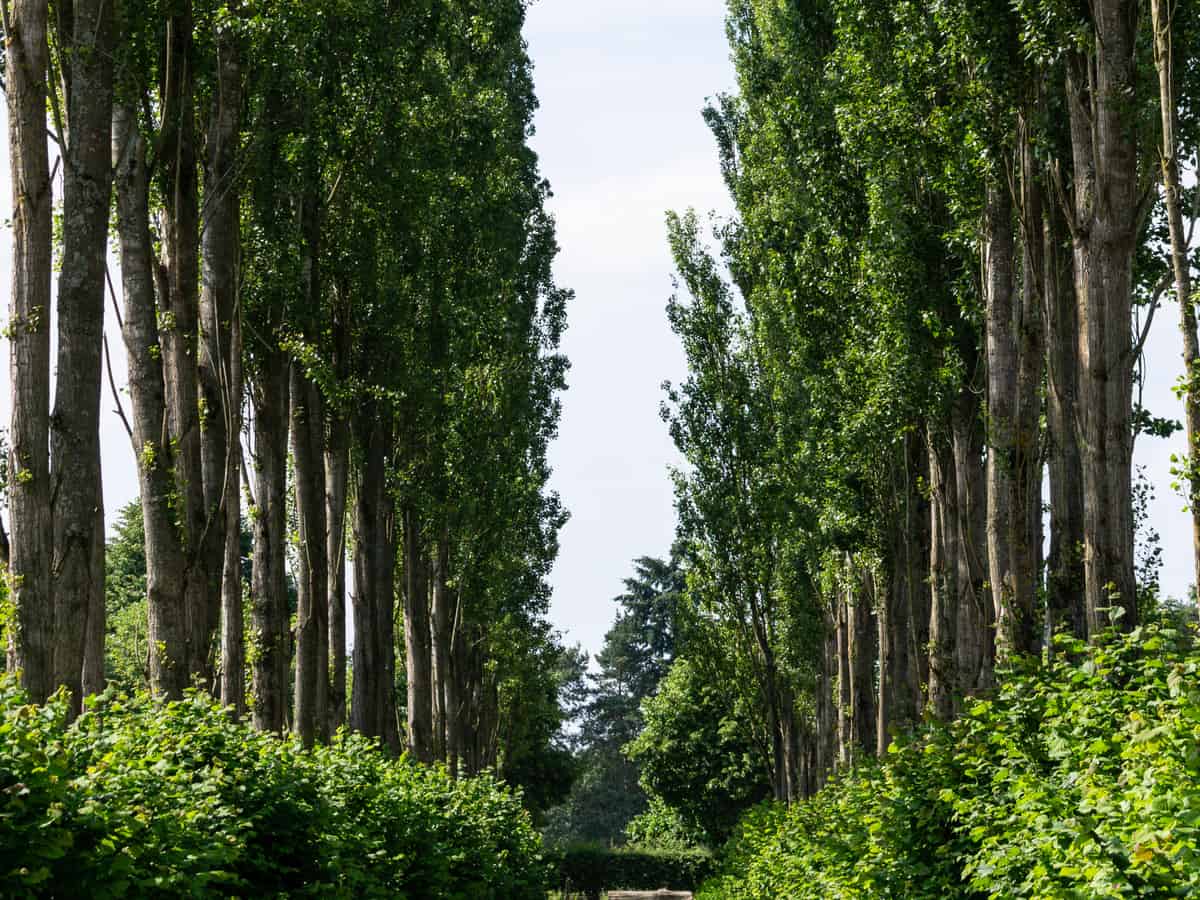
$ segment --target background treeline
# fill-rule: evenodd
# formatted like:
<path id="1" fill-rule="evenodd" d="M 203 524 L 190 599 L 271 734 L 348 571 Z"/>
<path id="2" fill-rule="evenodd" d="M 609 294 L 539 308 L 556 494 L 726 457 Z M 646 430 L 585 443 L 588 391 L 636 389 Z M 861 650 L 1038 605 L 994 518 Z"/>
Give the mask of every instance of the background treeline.
<path id="1" fill-rule="evenodd" d="M 14 193 L 14 277 L 10 323 L 13 401 L 8 472 L 9 665 L 34 703 L 67 686 L 71 714 L 112 675 L 172 700 L 198 684 L 266 732 L 293 731 L 308 747 L 343 727 L 471 774 L 489 767 L 550 797 L 566 789 L 568 754 L 556 746 L 559 646 L 547 623 L 547 575 L 565 513 L 547 486 L 546 447 L 555 432 L 567 363 L 557 351 L 569 295 L 553 284 L 554 228 L 544 206 L 549 191 L 528 144 L 535 101 L 522 30 L 524 2 L 206 2 L 200 0 L 15 0 L 5 5 L 5 71 Z M 122 514 L 106 566 L 98 434 L 102 389 L 121 410 L 136 466 L 141 499 Z M 112 381 L 103 313 L 111 301 L 128 363 L 128 397 Z"/>
<path id="2" fill-rule="evenodd" d="M 721 689 L 723 710 L 746 710 L 750 736 L 779 801 L 813 794 L 832 772 L 879 753 L 921 719 L 952 720 L 971 696 L 988 694 L 1013 659 L 1052 656 L 1055 632 L 1093 641 L 1113 624 L 1130 630 L 1158 609 L 1154 551 L 1134 551 L 1144 509 L 1130 469 L 1135 437 L 1179 429 L 1140 406 L 1146 333 L 1173 308 L 1183 329 L 1189 449 L 1195 447 L 1195 334 L 1188 246 L 1198 194 L 1184 183 L 1199 143 L 1200 24 L 1195 3 L 1100 0 L 1091 4 L 954 0 L 925 3 L 730 0 L 727 25 L 739 89 L 706 109 L 737 215 L 713 226 L 713 251 L 695 214 L 671 216 L 668 226 L 682 289 L 667 311 L 689 359 L 689 378 L 670 389 L 662 412 L 687 463 L 675 474 L 690 634 L 683 655 Z M 1192 485 L 1194 449 L 1179 464 L 1181 481 Z"/>

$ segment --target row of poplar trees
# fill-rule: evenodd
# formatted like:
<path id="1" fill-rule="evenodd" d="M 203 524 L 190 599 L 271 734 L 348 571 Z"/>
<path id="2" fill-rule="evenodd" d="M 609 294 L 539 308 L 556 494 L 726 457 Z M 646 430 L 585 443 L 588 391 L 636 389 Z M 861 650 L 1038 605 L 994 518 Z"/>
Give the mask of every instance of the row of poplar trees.
<path id="1" fill-rule="evenodd" d="M 12 609 L 9 663 L 36 702 L 65 684 L 76 706 L 104 683 L 104 537 L 99 439 L 106 303 L 119 319 L 128 367 L 128 398 L 110 386 L 133 445 L 145 532 L 150 687 L 170 699 L 199 684 L 268 732 L 291 729 L 309 744 L 344 724 L 424 760 L 443 759 L 471 771 L 495 764 L 502 729 L 500 688 L 507 672 L 546 657 L 547 575 L 564 515 L 547 484 L 546 447 L 555 431 L 567 363 L 557 352 L 568 296 L 551 281 L 555 243 L 545 184 L 528 144 L 536 101 L 522 33 L 524 0 L 4 0 L 5 70 L 14 199 L 9 565 Z M 239 546 L 243 512 L 253 533 L 252 576 L 244 593 Z M 58 263 L 53 412 L 50 406 L 52 269 Z"/>
<path id="2" fill-rule="evenodd" d="M 713 658 L 759 713 L 758 741 L 780 800 L 808 794 L 835 768 L 885 750 L 892 737 L 924 716 L 951 719 L 967 696 L 987 691 L 1008 660 L 1051 652 L 1056 631 L 1091 640 L 1114 623 L 1131 628 L 1149 611 L 1135 575 L 1135 513 L 1130 463 L 1136 434 L 1176 428 L 1142 409 L 1143 347 L 1155 311 L 1176 300 L 1183 336 L 1189 455 L 1179 468 L 1192 486 L 1200 395 L 1194 388 L 1197 343 L 1188 249 L 1198 196 L 1180 181 L 1200 145 L 1200 5 L 1181 0 L 729 0 L 728 29 L 739 89 L 706 109 L 737 215 L 714 226 L 720 255 L 713 254 L 695 214 L 670 218 L 670 239 L 687 298 L 673 300 L 668 312 L 689 360 L 689 379 L 670 389 L 663 413 L 689 465 L 676 474 L 678 505 L 689 557 L 689 591 Z"/>

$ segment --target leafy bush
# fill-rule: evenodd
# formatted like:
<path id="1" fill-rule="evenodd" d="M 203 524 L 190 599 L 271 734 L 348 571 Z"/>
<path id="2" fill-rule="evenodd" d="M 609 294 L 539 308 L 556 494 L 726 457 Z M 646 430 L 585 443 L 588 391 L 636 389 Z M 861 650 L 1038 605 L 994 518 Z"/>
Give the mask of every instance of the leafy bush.
<path id="1" fill-rule="evenodd" d="M 669 850 L 689 850 L 708 846 L 709 839 L 706 833 L 687 822 L 677 810 L 658 797 L 651 797 L 646 811 L 630 820 L 625 827 L 625 836 L 631 844 L 646 848 Z"/>
<path id="2" fill-rule="evenodd" d="M 694 850 L 653 850 L 634 847 L 611 849 L 598 845 L 579 845 L 562 850 L 558 861 L 559 883 L 564 895 L 582 893 L 595 898 L 604 890 L 652 890 L 665 887 L 677 890 L 692 890 L 711 874 L 713 859 L 709 852 Z"/>
<path id="3" fill-rule="evenodd" d="M 356 736 L 341 736 L 331 745 L 306 754 L 296 745 L 237 724 L 202 695 L 163 705 L 144 697 L 102 697 L 73 725 L 67 727 L 65 705 L 58 699 L 43 707 L 29 706 L 10 677 L 0 678 L 0 896 L 175 897 L 211 895 L 357 897 L 544 898 L 548 874 L 538 838 L 518 796 L 490 778 L 454 780 L 444 771 L 386 757 L 374 744 Z"/>
<path id="4" fill-rule="evenodd" d="M 995 697 L 971 702 L 962 717 L 948 728 L 929 728 L 916 743 L 893 746 L 883 766 L 863 766 L 832 783 L 811 800 L 785 808 L 765 804 L 745 816 L 723 854 L 720 874 L 703 887 L 700 898 L 949 898 L 1195 896 L 1200 893 L 1200 659 L 1179 629 L 1150 626 L 1090 647 L 1074 641 L 1059 641 L 1054 659 L 1044 664 L 1023 663 L 1005 677 Z"/>

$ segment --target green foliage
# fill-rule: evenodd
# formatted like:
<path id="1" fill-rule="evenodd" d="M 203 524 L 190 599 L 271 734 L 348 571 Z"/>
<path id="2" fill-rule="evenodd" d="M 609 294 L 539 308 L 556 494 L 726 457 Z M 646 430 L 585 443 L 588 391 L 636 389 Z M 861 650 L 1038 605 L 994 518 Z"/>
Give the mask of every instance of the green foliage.
<path id="1" fill-rule="evenodd" d="M 652 850 L 640 848 L 609 849 L 598 845 L 577 845 L 561 851 L 558 856 L 558 881 L 565 896 L 577 892 L 597 897 L 603 890 L 651 890 L 664 887 L 677 890 L 694 890 L 712 871 L 713 857 L 705 851 L 691 850 Z"/>
<path id="2" fill-rule="evenodd" d="M 577 686 L 571 696 L 562 698 L 572 707 L 579 726 L 573 740 L 578 772 L 566 802 L 550 812 L 545 834 L 549 842 L 560 846 L 589 841 L 609 845 L 624 843 L 626 824 L 647 810 L 647 798 L 638 782 L 639 769 L 623 752 L 623 747 L 639 735 L 642 727 L 641 703 L 655 692 L 672 665 L 679 646 L 679 616 L 684 577 L 676 547 L 668 561 L 647 556 L 634 560 L 635 576 L 625 579 L 625 592 L 614 599 L 620 608 L 597 659 L 598 671 L 587 676 L 592 684 L 585 686 L 578 681 L 568 682 Z M 586 670 L 587 658 L 574 660 Z"/>
<path id="3" fill-rule="evenodd" d="M 677 660 L 657 693 L 643 702 L 644 730 L 625 748 L 629 758 L 641 768 L 641 785 L 650 794 L 676 810 L 686 833 L 706 835 L 704 842 L 722 842 L 729 834 L 743 810 L 770 795 L 770 781 L 763 757 L 748 736 L 750 729 L 747 714 L 737 706 L 730 708 L 728 691 L 702 668 L 685 659 Z"/>
<path id="4" fill-rule="evenodd" d="M 966 898 L 1192 896 L 1200 888 L 1200 656 L 1183 633 L 1168 625 L 1153 625 L 1088 648 L 1078 641 L 1059 641 L 1054 657 L 1041 666 L 1028 663 L 1009 673 L 995 697 L 973 702 L 955 724 L 926 732 L 918 742 L 893 746 L 884 765 L 862 767 L 830 784 L 813 799 L 790 807 L 760 806 L 745 817 L 723 855 L 721 872 L 699 895 L 705 898 Z"/>
<path id="5" fill-rule="evenodd" d="M 689 850 L 706 846 L 710 841 L 708 834 L 686 821 L 679 810 L 667 804 L 661 797 L 651 796 L 646 810 L 629 821 L 625 828 L 625 835 L 630 845 L 661 850 Z"/>
<path id="6" fill-rule="evenodd" d="M 536 834 L 518 796 L 488 777 L 454 780 L 444 771 L 389 758 L 364 738 L 343 735 L 312 752 L 236 723 L 201 694 L 168 704 L 110 693 L 97 700 L 74 725 L 66 725 L 67 706 L 60 697 L 43 707 L 29 706 L 11 676 L 2 677 L 0 689 L 0 895 L 14 898 L 48 896 L 128 897 L 193 897 L 214 895 L 346 897 L 544 898 L 547 873 Z"/>

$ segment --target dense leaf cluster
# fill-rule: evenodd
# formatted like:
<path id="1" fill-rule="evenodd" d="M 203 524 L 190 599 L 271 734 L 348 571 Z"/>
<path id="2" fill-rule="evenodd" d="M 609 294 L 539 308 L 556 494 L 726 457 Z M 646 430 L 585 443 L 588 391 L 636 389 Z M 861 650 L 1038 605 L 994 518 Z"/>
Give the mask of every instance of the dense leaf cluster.
<path id="1" fill-rule="evenodd" d="M 240 725 L 199 693 L 171 703 L 106 694 L 70 726 L 62 695 L 43 707 L 29 704 L 11 676 L 0 676 L 0 895 L 7 897 L 186 897 L 215 895 L 349 897 L 544 898 L 547 871 L 538 837 L 517 795 L 488 777 L 452 779 L 445 770 L 387 757 L 373 741 L 344 734 L 312 751 Z"/>
<path id="2" fill-rule="evenodd" d="M 720 873 L 699 894 L 705 898 L 856 898 L 1163 897 L 1190 896 L 1200 889 L 1200 693 L 1196 680 L 1200 656 L 1183 631 L 1153 624 L 1088 648 L 1078 641 L 1060 641 L 1049 663 L 1014 668 L 994 697 L 974 701 L 955 724 L 935 728 L 910 744 L 894 745 L 882 765 L 865 765 L 834 781 L 811 800 L 791 806 L 762 805 L 744 818 L 725 852 Z"/>

